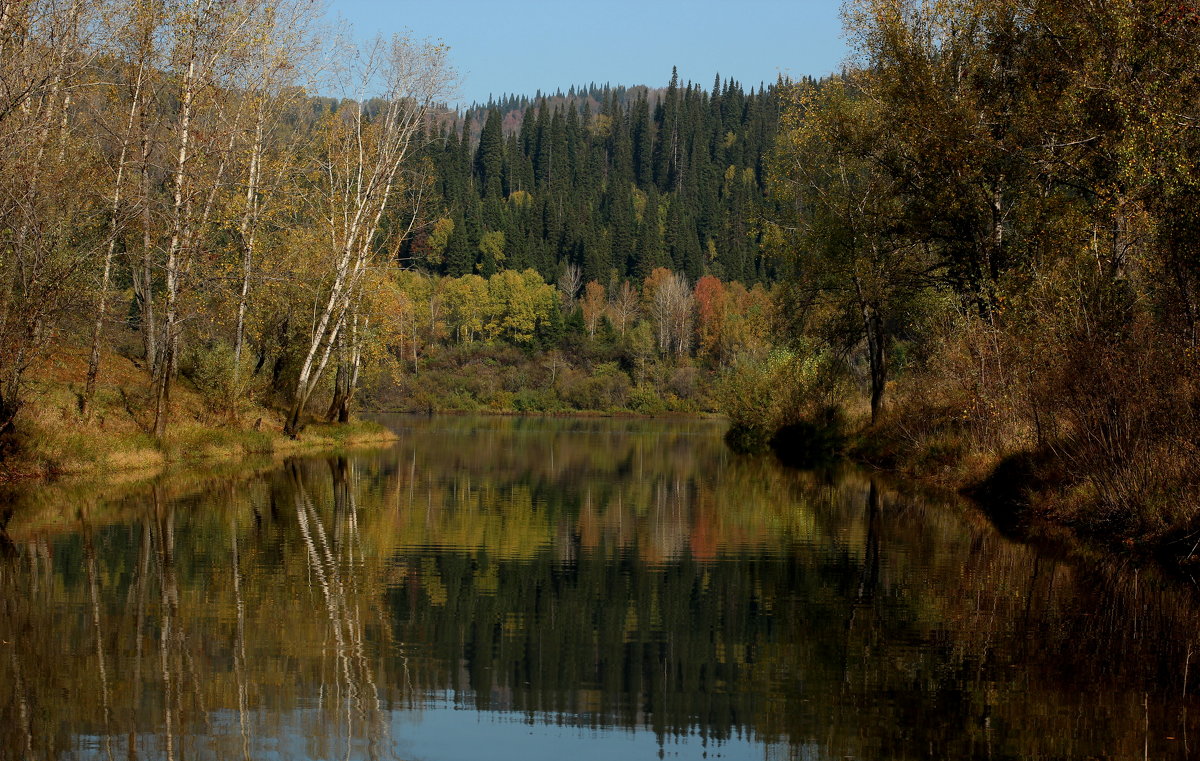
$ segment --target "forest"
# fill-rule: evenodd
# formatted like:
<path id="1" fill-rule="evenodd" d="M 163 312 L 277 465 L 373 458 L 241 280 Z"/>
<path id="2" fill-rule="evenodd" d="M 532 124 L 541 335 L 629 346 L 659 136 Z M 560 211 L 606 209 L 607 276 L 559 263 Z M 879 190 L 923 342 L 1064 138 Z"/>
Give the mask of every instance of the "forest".
<path id="1" fill-rule="evenodd" d="M 1190 3 L 1035 0 L 854 0 L 843 14 L 854 54 L 839 75 L 749 87 L 718 75 L 709 87 L 671 76 L 666 87 L 589 84 L 535 96 L 507 95 L 455 111 L 451 51 L 410 37 L 354 44 L 319 27 L 307 0 L 113 0 L 103 3 L 8 2 L 0 19 L 0 416 L 5 462 L 104 459 L 115 449 L 181 451 L 204 439 L 236 447 L 219 429 L 297 437 L 321 421 L 346 424 L 355 410 L 726 414 L 737 446 L 839 454 L 968 489 L 1004 505 L 1031 504 L 1077 527 L 1180 549 L 1194 530 L 1200 400 L 1197 378 L 1198 76 L 1200 13 Z"/>

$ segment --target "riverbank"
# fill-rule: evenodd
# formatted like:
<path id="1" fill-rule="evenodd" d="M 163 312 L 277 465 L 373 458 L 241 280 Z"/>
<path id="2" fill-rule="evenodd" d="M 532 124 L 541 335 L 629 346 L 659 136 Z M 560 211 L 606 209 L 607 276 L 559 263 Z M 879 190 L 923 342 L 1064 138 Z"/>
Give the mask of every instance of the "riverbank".
<path id="1" fill-rule="evenodd" d="M 785 463 L 805 468 L 843 455 L 864 465 L 961 493 L 981 504 L 1002 527 L 1019 532 L 1036 523 L 1061 527 L 1091 542 L 1157 556 L 1183 568 L 1200 565 L 1200 464 L 1192 408 L 1176 401 L 1188 398 L 1188 386 L 1161 394 L 1141 393 L 1132 369 L 1125 373 L 1128 383 L 1100 382 L 1075 374 L 1070 396 L 1048 394 L 1030 401 L 1030 392 L 994 381 L 994 373 L 988 376 L 993 385 L 956 381 L 964 372 L 946 372 L 944 354 L 971 356 L 969 352 L 945 350 L 924 368 L 910 369 L 888 385 L 887 401 L 874 422 L 859 385 L 845 375 L 828 384 L 791 371 L 786 363 L 745 375 L 746 402 L 728 409 L 734 425 L 725 438 L 734 450 L 773 449 Z"/>
<path id="2" fill-rule="evenodd" d="M 1132 477 L 1126 464 L 1084 461 L 1061 445 L 1048 444 L 1026 447 L 1000 447 L 978 434 L 961 417 L 933 415 L 931 409 L 894 409 L 879 425 L 862 424 L 844 439 L 843 453 L 855 462 L 958 492 L 979 504 L 1002 530 L 1025 537 L 1051 535 L 1060 540 L 1064 532 L 1091 545 L 1117 552 L 1152 556 L 1187 574 L 1200 565 L 1195 519 L 1184 486 L 1169 479 L 1165 462 L 1162 479 L 1156 483 L 1151 475 L 1140 487 L 1146 496 L 1114 505 L 1112 492 L 1129 487 L 1121 481 Z M 1150 453 L 1142 452 L 1137 459 L 1154 461 Z"/>
<path id="3" fill-rule="evenodd" d="M 915 424 L 914 409 L 908 408 L 905 416 L 894 410 L 874 426 L 861 411 L 847 419 L 839 412 L 790 424 L 770 435 L 734 427 L 724 437 L 732 450 L 746 453 L 770 449 L 782 464 L 804 470 L 826 468 L 841 460 L 875 470 L 909 484 L 960 495 L 971 500 L 1000 532 L 1023 543 L 1033 543 L 1063 558 L 1116 558 L 1151 563 L 1182 579 L 1195 582 L 1200 566 L 1200 533 L 1181 509 L 1173 523 L 1161 515 L 1155 524 L 1140 513 L 1113 514 L 1090 487 L 1090 478 L 1070 470 L 1052 448 L 995 452 L 954 423 L 937 426 Z"/>
<path id="4" fill-rule="evenodd" d="M 245 403 L 234 411 L 213 409 L 213 403 L 182 377 L 173 388 L 172 413 L 166 437 L 160 442 L 152 435 L 153 417 L 148 373 L 131 359 L 113 353 L 104 357 L 104 371 L 90 416 L 79 413 L 86 360 L 81 353 L 65 354 L 31 372 L 27 400 L 14 422 L 15 431 L 3 441 L 3 455 L 0 459 L 0 481 L 123 473 L 156 473 L 171 465 L 184 465 L 256 455 L 286 454 L 308 450 L 335 449 L 392 441 L 396 435 L 383 426 L 362 419 L 339 425 L 313 421 L 295 438 L 283 434 L 283 413 L 263 404 Z"/>
<path id="5" fill-rule="evenodd" d="M 720 420 L 727 419 L 721 413 L 709 411 L 690 412 L 686 411 L 670 411 L 651 413 L 622 409 L 596 410 L 586 410 L 523 411 L 514 409 L 478 409 L 448 408 L 428 410 L 417 410 L 410 407 L 403 407 L 395 409 L 385 409 L 373 408 L 363 412 L 369 416 L 386 415 L 421 416 L 427 417 L 438 415 L 457 417 L 469 417 L 473 416 L 492 417 L 569 419 L 573 418 L 594 419 L 610 419 L 649 420 L 657 419 L 674 420 Z"/>
<path id="6" fill-rule="evenodd" d="M 711 392 L 718 384 L 718 372 L 704 363 L 691 360 L 673 361 L 637 356 L 614 335 L 587 341 L 582 335 L 565 349 L 536 351 L 500 344 L 481 342 L 433 348 L 422 358 L 420 372 L 402 371 L 397 366 L 365 386 L 360 396 L 363 405 L 373 410 L 413 413 L 527 414 L 665 416 L 713 413 L 717 404 Z"/>

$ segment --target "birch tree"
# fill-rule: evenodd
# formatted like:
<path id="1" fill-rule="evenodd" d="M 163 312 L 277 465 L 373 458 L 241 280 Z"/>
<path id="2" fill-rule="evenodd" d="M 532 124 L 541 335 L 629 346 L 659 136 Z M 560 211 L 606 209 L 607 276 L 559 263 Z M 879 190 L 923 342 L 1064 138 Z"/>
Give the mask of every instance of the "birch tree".
<path id="1" fill-rule="evenodd" d="M 293 0 L 269 4 L 247 54 L 243 81 L 237 91 L 249 102 L 247 131 L 240 170 L 243 187 L 236 200 L 240 203 L 235 237 L 240 257 L 234 339 L 234 373 L 242 373 L 241 361 L 246 340 L 246 320 L 259 257 L 260 235 L 272 217 L 290 207 L 287 195 L 296 188 L 288 183 L 294 168 L 294 156 L 303 133 L 299 130 L 282 128 L 282 122 L 304 90 L 295 85 L 315 55 L 312 22 L 315 3 L 310 0 Z"/>
<path id="2" fill-rule="evenodd" d="M 284 431 L 294 436 L 300 430 L 302 415 L 344 330 L 353 329 L 360 286 L 369 268 L 382 264 L 378 251 L 388 249 L 376 240 L 383 217 L 406 181 L 401 172 L 434 105 L 447 94 L 451 78 L 444 47 L 397 37 L 387 41 L 379 40 L 355 56 L 342 74 L 349 95 L 323 118 L 316 140 L 311 193 L 318 205 L 317 213 L 326 231 L 328 271 L 315 296 L 313 317 Z M 384 83 L 382 98 L 366 99 L 367 90 L 377 82 Z"/>
<path id="3" fill-rule="evenodd" d="M 624 337 L 627 326 L 631 324 L 638 314 L 638 295 L 636 289 L 627 281 L 622 281 L 620 287 L 613 291 L 609 304 L 609 311 L 610 319 L 617 328 L 620 335 Z"/>
<path id="4" fill-rule="evenodd" d="M 643 292 L 647 312 L 654 325 L 659 351 L 663 354 L 673 353 L 682 357 L 690 352 L 694 322 L 694 300 L 691 287 L 684 275 L 657 267 L 645 281 Z"/>
<path id="5" fill-rule="evenodd" d="M 590 338 L 594 338 L 596 330 L 604 313 L 606 304 L 606 295 L 604 286 L 593 280 L 586 283 L 584 296 L 581 300 L 581 304 L 585 325 Z"/>
<path id="6" fill-rule="evenodd" d="M 169 201 L 163 215 L 168 221 L 163 269 L 164 286 L 161 337 L 155 369 L 155 436 L 161 439 L 165 435 L 170 409 L 170 390 L 177 370 L 182 324 L 181 297 L 185 292 L 185 280 L 193 274 L 194 255 L 218 222 L 213 216 L 222 191 L 229 182 L 235 150 L 248 122 L 256 125 L 251 134 L 256 134 L 260 115 L 265 129 L 266 113 L 254 105 L 272 81 L 279 66 L 273 52 L 281 8 L 292 8 L 292 4 L 260 0 L 221 2 L 214 0 L 193 0 L 175 9 L 170 19 L 172 35 L 172 70 L 178 83 L 176 120 L 170 132 L 171 176 Z M 249 213 L 242 216 L 246 233 L 257 221 L 257 184 L 248 201 Z M 246 85 L 246 70 L 255 88 L 236 96 Z M 261 175 L 257 166 L 253 172 L 255 184 Z"/>
<path id="7" fill-rule="evenodd" d="M 144 130 L 146 93 L 154 64 L 155 33 L 161 19 L 155 4 L 143 1 L 129 4 L 129 16 L 124 22 L 116 52 L 125 64 L 126 80 L 119 77 L 113 88 L 116 102 L 121 102 L 122 90 L 127 90 L 129 103 L 123 124 L 114 125 L 112 130 L 118 144 L 112 180 L 109 232 L 95 304 L 95 311 L 84 394 L 81 403 L 81 412 L 85 419 L 89 418 L 100 370 L 102 332 L 106 321 L 115 253 L 129 214 L 126 185 L 133 158 L 131 152 L 138 137 L 139 126 Z M 142 204 L 149 200 L 143 197 Z"/>

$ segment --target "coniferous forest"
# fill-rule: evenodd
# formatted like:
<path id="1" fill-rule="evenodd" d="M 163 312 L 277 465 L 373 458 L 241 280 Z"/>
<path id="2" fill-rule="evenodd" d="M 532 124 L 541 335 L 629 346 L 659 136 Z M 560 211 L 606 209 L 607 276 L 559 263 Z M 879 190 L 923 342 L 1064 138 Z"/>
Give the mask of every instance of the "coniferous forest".
<path id="1" fill-rule="evenodd" d="M 434 171 L 437 223 L 406 241 L 405 250 L 413 260 L 449 277 L 477 273 L 487 277 L 502 269 L 537 269 L 549 283 L 556 281 L 564 265 L 578 265 L 584 282 L 614 283 L 628 278 L 640 282 L 659 266 L 682 273 L 693 283 L 705 274 L 749 284 L 773 281 L 780 267 L 762 255 L 760 222 L 767 188 L 767 160 L 779 124 L 780 86 L 746 90 L 738 83 L 717 78 L 710 90 L 681 81 L 674 71 L 666 89 L 590 87 L 533 99 L 513 97 L 468 110 L 464 118 L 438 130 L 422 154 Z"/>

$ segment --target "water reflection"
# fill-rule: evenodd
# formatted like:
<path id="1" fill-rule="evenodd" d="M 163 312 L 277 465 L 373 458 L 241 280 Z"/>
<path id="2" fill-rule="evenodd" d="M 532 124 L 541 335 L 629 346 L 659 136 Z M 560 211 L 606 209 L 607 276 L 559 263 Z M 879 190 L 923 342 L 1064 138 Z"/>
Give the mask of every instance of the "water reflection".
<path id="1" fill-rule="evenodd" d="M 115 496 L 87 487 L 45 487 L 11 495 L 0 535 L 0 758 L 562 758 L 664 757 L 781 758 L 1185 758 L 1196 751 L 1196 606 L 1192 594 L 1148 571 L 1085 557 L 1064 558 L 1005 540 L 969 507 L 904 492 L 857 470 L 805 474 L 725 452 L 715 423 L 450 418 L 395 420 L 402 441 L 389 450 L 213 474 L 182 474 Z"/>

